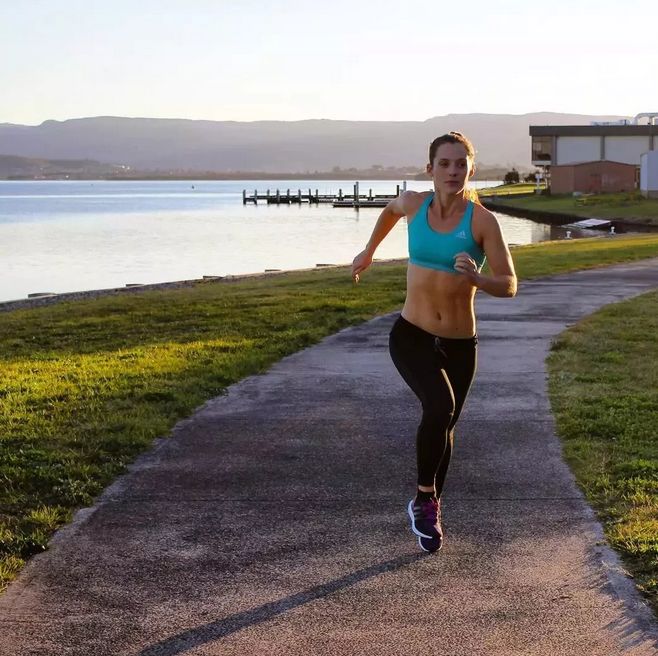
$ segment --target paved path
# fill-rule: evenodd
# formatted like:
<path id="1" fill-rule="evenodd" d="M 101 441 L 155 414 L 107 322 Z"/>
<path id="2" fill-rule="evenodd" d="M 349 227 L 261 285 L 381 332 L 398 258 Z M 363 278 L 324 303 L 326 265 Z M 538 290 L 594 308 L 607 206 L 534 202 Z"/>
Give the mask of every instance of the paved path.
<path id="1" fill-rule="evenodd" d="M 182 423 L 108 490 L 94 508 L 79 512 L 75 522 L 57 535 L 48 551 L 33 560 L 21 576 L 0 599 L 0 653 L 4 655 L 288 655 L 605 656 L 658 654 L 658 628 L 602 539 L 602 533 L 562 461 L 547 398 L 544 361 L 552 336 L 599 307 L 643 292 L 658 284 L 657 259 L 632 265 L 588 271 L 522 284 L 517 299 L 495 299 L 479 294 L 480 368 L 457 431 L 455 453 L 444 494 L 446 543 L 438 555 L 420 553 L 407 525 L 405 506 L 415 487 L 414 431 L 419 407 L 388 359 L 387 338 L 393 314 L 344 331 L 278 363 L 266 375 L 247 378 Z"/>

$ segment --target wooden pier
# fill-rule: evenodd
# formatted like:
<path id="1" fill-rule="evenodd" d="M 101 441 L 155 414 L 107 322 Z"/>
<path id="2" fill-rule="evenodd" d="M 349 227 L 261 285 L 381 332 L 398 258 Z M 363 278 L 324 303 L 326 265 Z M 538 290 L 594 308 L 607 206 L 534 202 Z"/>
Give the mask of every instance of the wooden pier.
<path id="1" fill-rule="evenodd" d="M 366 207 L 384 207 L 393 199 L 399 196 L 400 192 L 406 190 L 406 182 L 396 185 L 395 194 L 373 194 L 371 188 L 367 195 L 359 193 L 359 183 L 355 182 L 352 194 L 344 194 L 342 189 L 339 189 L 338 194 L 319 194 L 317 188 L 314 192 L 309 188 L 306 192 L 300 189 L 295 190 L 287 189 L 284 194 L 279 188 L 274 191 L 267 189 L 265 193 L 259 193 L 256 188 L 251 196 L 243 189 L 243 205 L 250 203 L 257 205 L 259 201 L 269 204 L 298 204 L 307 203 L 312 204 L 331 203 L 333 207 L 349 207 L 353 208 Z"/>

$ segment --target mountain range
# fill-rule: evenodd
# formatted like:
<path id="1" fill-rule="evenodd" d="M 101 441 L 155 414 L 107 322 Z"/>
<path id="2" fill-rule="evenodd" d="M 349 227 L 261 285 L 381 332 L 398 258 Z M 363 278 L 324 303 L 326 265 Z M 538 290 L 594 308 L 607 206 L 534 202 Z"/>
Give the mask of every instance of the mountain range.
<path id="1" fill-rule="evenodd" d="M 117 117 L 93 117 L 60 121 L 48 120 L 37 126 L 0 123 L 0 154 L 24 157 L 63 160 L 93 160 L 115 166 L 125 166 L 140 170 L 251 171 L 273 172 L 294 171 L 300 172 L 329 171 L 336 167 L 364 169 L 374 166 L 425 166 L 429 144 L 435 137 L 452 130 L 460 131 L 470 138 L 477 150 L 476 160 L 482 166 L 530 169 L 529 125 L 586 125 L 593 121 L 610 121 L 629 117 L 584 115 L 541 112 L 520 115 L 504 114 L 450 114 L 421 121 L 353 121 L 318 119 L 299 121 L 261 121 L 249 122 Z"/>

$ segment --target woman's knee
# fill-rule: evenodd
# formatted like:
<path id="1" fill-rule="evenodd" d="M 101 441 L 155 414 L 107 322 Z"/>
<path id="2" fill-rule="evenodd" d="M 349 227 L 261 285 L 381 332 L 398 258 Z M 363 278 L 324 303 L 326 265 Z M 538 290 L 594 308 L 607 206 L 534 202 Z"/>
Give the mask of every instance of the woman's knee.
<path id="1" fill-rule="evenodd" d="M 423 408 L 422 424 L 431 427 L 446 431 L 452 422 L 455 410 L 454 402 L 453 404 L 429 405 L 424 405 Z"/>

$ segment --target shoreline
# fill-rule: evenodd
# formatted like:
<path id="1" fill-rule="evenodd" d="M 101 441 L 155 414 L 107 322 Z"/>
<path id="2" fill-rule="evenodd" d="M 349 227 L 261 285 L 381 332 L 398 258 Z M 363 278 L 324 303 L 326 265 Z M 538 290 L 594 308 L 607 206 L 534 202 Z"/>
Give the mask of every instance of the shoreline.
<path id="1" fill-rule="evenodd" d="M 499 200 L 494 201 L 490 200 L 490 196 L 480 196 L 480 201 L 485 208 L 495 212 L 500 212 L 506 214 L 553 225 L 561 225 L 591 218 L 602 218 L 589 215 L 580 215 L 561 212 L 556 212 L 523 208 L 505 204 Z M 654 232 L 658 231 L 658 227 L 654 224 L 638 221 L 636 222 L 627 218 L 607 218 L 615 228 L 633 229 L 631 231 L 644 232 Z"/>
<path id="2" fill-rule="evenodd" d="M 317 264 L 313 267 L 294 269 L 270 270 L 240 274 L 231 274 L 224 276 L 205 276 L 198 278 L 154 283 L 136 284 L 129 284 L 119 287 L 56 293 L 39 295 L 32 298 L 26 298 L 0 301 L 0 313 L 48 306 L 67 301 L 88 300 L 109 296 L 133 294 L 149 291 L 155 291 L 187 288 L 202 284 L 223 283 L 232 283 L 248 279 L 262 279 L 289 274 L 306 273 L 323 270 L 346 268 L 350 267 L 351 263 L 343 264 Z M 405 264 L 409 257 L 398 258 L 378 259 L 373 260 L 373 264 Z M 609 237 L 607 233 L 603 232 L 595 237 Z M 514 249 L 519 244 L 509 244 L 510 249 Z"/>
<path id="3" fill-rule="evenodd" d="M 189 287 L 196 285 L 217 282 L 229 283 L 245 279 L 259 279 L 292 273 L 303 273 L 324 269 L 350 267 L 351 263 L 344 264 L 317 264 L 313 267 L 297 269 L 269 270 L 258 272 L 220 276 L 204 276 L 200 278 L 154 283 L 130 284 L 120 287 L 46 294 L 32 298 L 26 298 L 0 301 L 0 313 L 15 310 L 43 307 L 61 302 L 96 298 L 113 295 Z M 484 207 L 494 212 L 499 212 L 542 223 L 559 226 L 588 218 L 578 215 L 521 208 L 490 200 L 490 196 L 481 196 L 480 201 Z M 631 232 L 644 233 L 658 232 L 658 227 L 640 223 L 634 223 L 621 219 L 611 219 L 611 224 L 617 228 L 622 228 L 621 235 Z M 378 263 L 404 263 L 408 258 L 374 259 Z M 600 237 L 609 236 L 608 232 L 602 231 Z M 513 248 L 517 244 L 509 244 Z"/>
<path id="4" fill-rule="evenodd" d="M 28 298 L 0 301 L 0 312 L 49 306 L 60 302 L 93 299 L 107 296 L 133 294 L 148 291 L 167 290 L 190 287 L 201 284 L 222 283 L 231 283 L 246 279 L 261 279 L 294 273 L 306 273 L 320 270 L 346 268 L 352 265 L 348 264 L 317 264 L 313 267 L 298 269 L 270 270 L 259 272 L 221 276 L 205 276 L 201 278 L 155 283 L 131 284 L 121 287 L 46 294 L 32 298 Z M 379 259 L 373 260 L 373 264 L 402 263 L 406 262 L 408 258 Z"/>

